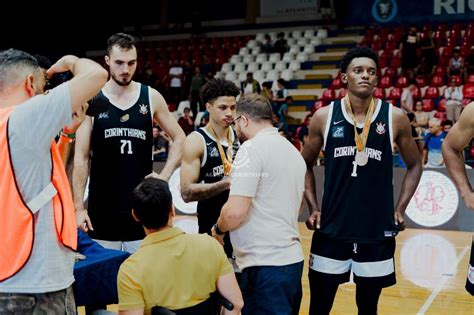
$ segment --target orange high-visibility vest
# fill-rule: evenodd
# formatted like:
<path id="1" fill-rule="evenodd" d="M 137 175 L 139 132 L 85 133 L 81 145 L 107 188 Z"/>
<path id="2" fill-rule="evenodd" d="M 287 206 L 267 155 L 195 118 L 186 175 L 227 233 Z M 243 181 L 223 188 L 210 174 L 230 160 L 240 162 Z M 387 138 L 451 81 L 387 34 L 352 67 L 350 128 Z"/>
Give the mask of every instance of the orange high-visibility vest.
<path id="1" fill-rule="evenodd" d="M 57 146 L 53 140 L 51 145 L 52 173 L 51 183 L 36 197 L 27 204 L 21 196 L 14 172 L 11 158 L 10 145 L 8 137 L 8 119 L 14 107 L 4 108 L 0 110 L 0 162 L 0 210 L 0 281 L 4 281 L 19 272 L 27 262 L 31 254 L 33 245 L 35 229 L 34 222 L 34 213 L 52 199 L 56 232 L 58 238 L 63 245 L 73 250 L 77 249 L 77 231 L 72 194 L 64 167 Z"/>

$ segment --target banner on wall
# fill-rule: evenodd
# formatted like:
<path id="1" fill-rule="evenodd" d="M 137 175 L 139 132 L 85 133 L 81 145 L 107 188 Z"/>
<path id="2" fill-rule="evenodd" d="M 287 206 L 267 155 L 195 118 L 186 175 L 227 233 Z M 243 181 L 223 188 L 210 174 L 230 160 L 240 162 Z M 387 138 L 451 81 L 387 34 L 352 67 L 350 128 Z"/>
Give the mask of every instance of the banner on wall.
<path id="1" fill-rule="evenodd" d="M 318 13 L 318 6 L 319 0 L 260 0 L 260 16 L 270 16 L 293 15 L 303 15 L 314 14 Z"/>
<path id="2" fill-rule="evenodd" d="M 470 22 L 474 19 L 474 0 L 429 0 L 423 1 L 401 0 L 379 0 L 359 1 L 345 0 L 337 3 L 344 7 L 344 19 L 347 25 L 365 25 L 374 23 L 381 24 L 392 24 L 403 25 L 433 23 Z"/>

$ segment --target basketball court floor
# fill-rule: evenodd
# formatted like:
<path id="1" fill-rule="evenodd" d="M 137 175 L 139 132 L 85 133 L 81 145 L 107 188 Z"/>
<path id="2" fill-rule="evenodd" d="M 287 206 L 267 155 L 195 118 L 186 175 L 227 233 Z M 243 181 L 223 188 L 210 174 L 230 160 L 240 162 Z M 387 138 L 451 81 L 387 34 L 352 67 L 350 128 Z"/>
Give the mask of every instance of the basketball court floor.
<path id="1" fill-rule="evenodd" d="M 379 314 L 386 315 L 427 314 L 438 315 L 474 315 L 474 297 L 470 296 L 464 289 L 472 237 L 472 233 L 464 232 L 431 230 L 413 229 L 408 229 L 397 236 L 396 262 L 397 284 L 389 288 L 383 290 L 379 303 Z M 340 286 L 331 314 L 358 314 L 355 302 L 355 286 L 352 282 Z M 312 232 L 305 227 L 304 223 L 300 222 L 300 231 L 302 238 L 302 244 L 305 255 L 305 267 L 302 280 L 303 288 L 303 297 L 300 314 L 308 315 L 310 293 L 307 275 L 307 259 L 310 248 Z M 177 217 L 177 225 L 185 229 L 191 229 L 194 224 L 195 216 Z M 108 310 L 117 312 L 117 305 L 109 305 Z M 85 314 L 84 307 L 79 307 L 79 314 Z"/>

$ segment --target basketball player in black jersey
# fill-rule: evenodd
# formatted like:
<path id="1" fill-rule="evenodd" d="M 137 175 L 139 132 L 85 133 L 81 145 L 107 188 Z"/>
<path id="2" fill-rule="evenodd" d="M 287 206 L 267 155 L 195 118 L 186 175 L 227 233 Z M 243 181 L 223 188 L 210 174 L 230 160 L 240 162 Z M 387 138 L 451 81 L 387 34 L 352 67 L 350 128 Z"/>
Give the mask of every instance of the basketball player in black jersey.
<path id="1" fill-rule="evenodd" d="M 359 47 L 348 51 L 341 62 L 341 79 L 347 86 L 348 92 L 347 97 L 317 111 L 311 121 L 308 141 L 302 153 L 307 165 L 305 196 L 310 210 L 310 215 L 306 223 L 309 229 L 314 229 L 309 265 L 309 278 L 311 294 L 310 314 L 329 314 L 339 285 L 349 280 L 351 268 L 356 282 L 356 301 L 360 314 L 376 314 L 378 301 L 382 288 L 395 284 L 394 257 L 396 232 L 404 229 L 404 212 L 417 186 L 422 172 L 421 159 L 411 133 L 410 125 L 406 115 L 398 108 L 371 96 L 377 82 L 378 55 L 369 48 Z M 392 153 L 393 141 L 397 144 L 407 166 L 407 170 L 398 202 L 394 206 L 393 195 Z M 321 149 L 325 156 L 324 192 L 321 209 L 317 203 L 313 167 Z"/>
<path id="2" fill-rule="evenodd" d="M 442 151 L 444 160 L 447 168 L 465 203 L 470 209 L 474 209 L 474 193 L 466 173 L 463 156 L 462 152 L 474 136 L 474 103 L 471 103 L 465 107 L 458 121 L 450 130 L 442 145 Z M 466 285 L 466 290 L 472 295 L 474 295 L 474 240 L 471 247 L 471 252 Z"/>
<path id="3" fill-rule="evenodd" d="M 153 118 L 157 121 L 161 127 L 173 140 L 166 165 L 160 175 L 163 179 L 168 179 L 177 167 L 181 157 L 181 149 L 185 136 L 177 122 L 169 112 L 166 102 L 158 91 L 132 80 L 137 66 L 137 53 L 134 38 L 128 34 L 118 33 L 108 39 L 105 61 L 109 68 L 110 79 L 99 94 L 91 102 L 106 102 L 109 110 L 93 118 L 87 117 L 78 130 L 73 175 L 73 188 L 77 222 L 78 226 L 86 231 L 104 247 L 134 252 L 145 235 L 141 225 L 134 220 L 131 214 L 131 191 L 153 170 L 152 151 L 152 137 Z M 90 179 L 88 209 L 84 209 L 83 200 L 90 159 Z"/>
<path id="4" fill-rule="evenodd" d="M 239 142 L 231 126 L 234 120 L 236 105 L 236 96 L 241 92 L 233 82 L 219 79 L 214 79 L 205 84 L 201 89 L 201 98 L 209 113 L 209 124 L 188 135 L 183 148 L 183 158 L 181 166 L 181 193 L 185 202 L 198 201 L 197 209 L 199 232 L 211 234 L 211 229 L 217 221 L 222 207 L 227 201 L 230 188 L 230 180 L 228 176 L 233 159 L 239 147 Z M 232 247 L 227 233 L 224 248 L 228 257 L 232 257 Z"/>

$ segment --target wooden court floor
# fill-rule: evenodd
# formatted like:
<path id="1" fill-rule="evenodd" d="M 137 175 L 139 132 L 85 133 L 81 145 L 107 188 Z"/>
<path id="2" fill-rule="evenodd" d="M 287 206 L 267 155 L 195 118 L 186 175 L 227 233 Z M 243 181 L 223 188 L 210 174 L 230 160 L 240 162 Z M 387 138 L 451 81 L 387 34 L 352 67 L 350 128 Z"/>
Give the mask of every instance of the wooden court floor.
<path id="1" fill-rule="evenodd" d="M 387 314 L 400 315 L 404 314 L 461 315 L 474 315 L 474 297 L 470 296 L 464 289 L 471 244 L 472 233 L 463 232 L 409 229 L 399 234 L 397 238 L 396 261 L 397 285 L 383 290 L 379 303 L 379 314 L 383 315 Z M 355 303 L 355 286 L 352 282 L 340 286 L 331 314 L 357 314 L 357 309 Z M 307 276 L 307 258 L 309 254 L 312 232 L 306 229 L 304 223 L 300 223 L 300 229 L 305 257 L 305 267 L 302 280 L 303 288 L 303 297 L 300 314 L 304 315 L 308 314 L 309 304 L 309 286 Z M 117 305 L 110 305 L 108 309 L 112 311 L 117 311 Z M 81 306 L 78 314 L 84 314 L 84 310 Z"/>

